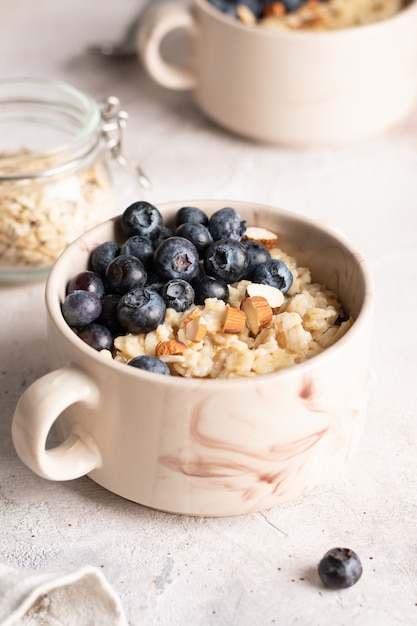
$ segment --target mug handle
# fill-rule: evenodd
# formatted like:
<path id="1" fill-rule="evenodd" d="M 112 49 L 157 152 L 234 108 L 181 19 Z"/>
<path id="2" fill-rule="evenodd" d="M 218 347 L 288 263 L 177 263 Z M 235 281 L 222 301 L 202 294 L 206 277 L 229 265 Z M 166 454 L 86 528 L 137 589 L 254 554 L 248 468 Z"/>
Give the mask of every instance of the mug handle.
<path id="1" fill-rule="evenodd" d="M 192 40 L 195 41 L 196 35 L 196 25 L 191 9 L 180 5 L 164 5 L 153 10 L 146 16 L 138 32 L 137 45 L 140 57 L 147 72 L 156 82 L 165 87 L 176 90 L 186 90 L 195 88 L 197 81 L 197 77 L 193 61 L 180 66 L 168 63 L 161 54 L 161 48 L 164 38 L 171 32 L 178 29 L 183 29 L 190 35 Z"/>
<path id="2" fill-rule="evenodd" d="M 17 404 L 12 423 L 12 437 L 14 446 L 19 457 L 33 472 L 46 479 L 57 481 L 71 480 L 87 474 L 101 465 L 101 455 L 92 437 L 83 431 L 80 426 L 74 425 L 72 431 L 64 442 L 52 449 L 46 448 L 48 434 L 57 418 L 65 409 L 78 402 L 89 408 L 98 407 L 100 394 L 97 387 L 87 375 L 73 365 L 70 365 L 49 373 L 37 380 L 24 391 Z"/>

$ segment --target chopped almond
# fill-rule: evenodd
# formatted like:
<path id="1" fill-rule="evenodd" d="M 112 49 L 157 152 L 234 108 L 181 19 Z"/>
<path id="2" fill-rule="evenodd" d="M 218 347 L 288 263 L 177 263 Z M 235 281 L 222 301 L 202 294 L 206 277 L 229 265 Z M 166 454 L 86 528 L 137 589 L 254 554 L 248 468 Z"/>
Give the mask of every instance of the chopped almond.
<path id="1" fill-rule="evenodd" d="M 182 322 L 182 324 L 186 325 L 187 324 L 201 314 L 199 313 L 201 312 L 199 307 L 195 307 L 187 316 Z"/>
<path id="2" fill-rule="evenodd" d="M 284 15 L 286 13 L 286 9 L 285 6 L 282 2 L 274 1 L 265 5 L 263 9 L 263 13 L 266 17 L 271 15 L 280 17 Z"/>
<path id="3" fill-rule="evenodd" d="M 253 335 L 257 335 L 260 330 L 268 325 L 272 321 L 273 312 L 267 300 L 260 296 L 253 296 L 243 300 L 241 307 L 245 313 L 248 326 Z"/>
<path id="4" fill-rule="evenodd" d="M 247 286 L 246 293 L 249 297 L 260 296 L 266 299 L 271 308 L 274 309 L 281 307 L 285 300 L 284 294 L 277 288 L 269 285 L 257 283 L 251 283 Z"/>
<path id="5" fill-rule="evenodd" d="M 162 341 L 158 343 L 155 349 L 155 356 L 159 357 L 169 355 L 179 355 L 183 353 L 186 348 L 185 344 L 177 340 L 173 340 Z"/>
<path id="6" fill-rule="evenodd" d="M 246 320 L 246 315 L 244 311 L 228 306 L 226 309 L 224 321 L 222 329 L 224 333 L 229 333 L 238 334 L 242 332 L 245 326 Z"/>
<path id="7" fill-rule="evenodd" d="M 237 16 L 239 20 L 243 23 L 247 25 L 255 25 L 257 21 L 255 14 L 251 11 L 249 7 L 244 4 L 238 4 L 236 11 Z"/>
<path id="8" fill-rule="evenodd" d="M 257 242 L 263 245 L 267 248 L 272 249 L 276 246 L 278 239 L 278 235 L 267 229 L 259 227 L 252 226 L 247 228 L 245 232 L 245 239 L 248 240 Z"/>
<path id="9" fill-rule="evenodd" d="M 187 323 L 185 328 L 185 332 L 186 336 L 191 342 L 196 343 L 200 342 L 206 334 L 207 330 L 207 324 L 203 316 L 199 315 Z"/>

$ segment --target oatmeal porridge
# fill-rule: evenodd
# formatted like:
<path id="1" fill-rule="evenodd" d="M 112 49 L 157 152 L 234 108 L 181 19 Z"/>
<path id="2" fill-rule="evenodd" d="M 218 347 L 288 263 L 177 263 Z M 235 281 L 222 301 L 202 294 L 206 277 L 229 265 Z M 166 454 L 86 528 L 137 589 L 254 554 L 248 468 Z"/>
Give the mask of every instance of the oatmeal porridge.
<path id="1" fill-rule="evenodd" d="M 278 1 L 246 0 L 239 2 L 224 0 L 209 0 L 209 2 L 227 14 L 234 15 L 240 22 L 249 26 L 257 25 L 264 28 L 279 30 L 307 30 L 312 31 L 335 30 L 359 26 L 384 20 L 398 13 L 407 4 L 402 0 L 288 0 Z"/>
<path id="2" fill-rule="evenodd" d="M 89 270 L 80 273 L 70 281 L 62 308 L 64 318 L 80 337 L 107 358 L 146 369 L 180 377 L 217 378 L 253 377 L 289 367 L 315 356 L 336 342 L 354 324 L 334 293 L 312 279 L 311 272 L 279 247 L 279 234 L 262 228 L 247 226 L 234 209 L 227 207 L 216 212 L 198 227 L 180 224 L 173 230 L 164 226 L 157 208 L 144 201 L 127 208 L 121 219 L 122 229 L 128 235 L 125 243 L 105 242 L 92 251 Z M 207 234 L 210 241 L 199 254 L 196 246 Z M 133 256 L 133 241 L 138 246 Z M 93 312 L 86 316 L 89 306 Z"/>

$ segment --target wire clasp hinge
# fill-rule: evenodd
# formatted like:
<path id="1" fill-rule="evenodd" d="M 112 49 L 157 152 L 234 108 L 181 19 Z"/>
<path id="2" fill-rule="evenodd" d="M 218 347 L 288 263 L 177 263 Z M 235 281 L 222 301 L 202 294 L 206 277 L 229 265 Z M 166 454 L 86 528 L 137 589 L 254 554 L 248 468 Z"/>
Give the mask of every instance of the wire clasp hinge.
<path id="1" fill-rule="evenodd" d="M 149 188 L 151 184 L 141 167 L 125 152 L 125 142 L 128 113 L 121 109 L 121 104 L 118 98 L 114 96 L 110 96 L 103 101 L 99 103 L 102 117 L 102 133 L 110 153 L 117 161 L 121 165 L 131 174 L 136 177 L 141 185 L 145 188 Z"/>

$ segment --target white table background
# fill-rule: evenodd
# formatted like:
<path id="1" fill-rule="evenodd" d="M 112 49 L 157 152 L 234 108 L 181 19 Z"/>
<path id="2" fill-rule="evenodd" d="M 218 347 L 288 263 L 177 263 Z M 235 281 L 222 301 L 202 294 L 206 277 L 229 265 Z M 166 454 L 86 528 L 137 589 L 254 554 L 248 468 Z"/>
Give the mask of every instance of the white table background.
<path id="1" fill-rule="evenodd" d="M 216 127 L 198 112 L 189 93 L 171 93 L 151 83 L 135 59 L 112 61 L 85 54 L 86 45 L 96 40 L 116 38 L 141 3 L 134 0 L 0 0 L 0 77 L 37 76 L 64 80 L 98 98 L 116 94 L 130 115 L 128 147 L 154 183 L 146 198 L 154 202 L 199 198 L 245 199 L 268 203 L 323 220 L 342 230 L 367 257 L 376 282 L 377 296 L 373 361 L 366 432 L 355 458 L 344 473 L 304 499 L 248 516 L 220 519 L 187 518 L 161 513 L 121 499 L 85 478 L 65 483 L 46 482 L 24 467 L 14 452 L 10 434 L 11 418 L 19 395 L 29 384 L 48 371 L 42 283 L 0 288 L 0 562 L 19 568 L 37 569 L 47 565 L 97 565 L 121 597 L 130 625 L 280 626 L 392 626 L 417 624 L 417 496 L 416 471 L 417 399 L 417 107 L 401 125 L 382 136 L 339 149 L 297 150 L 251 144 Z M 326 550 L 339 544 L 358 551 L 365 569 L 359 584 L 342 592 L 324 590 L 316 574 L 317 563 Z M 115 169 L 119 213 L 132 201 L 145 196 L 120 169 Z"/>

